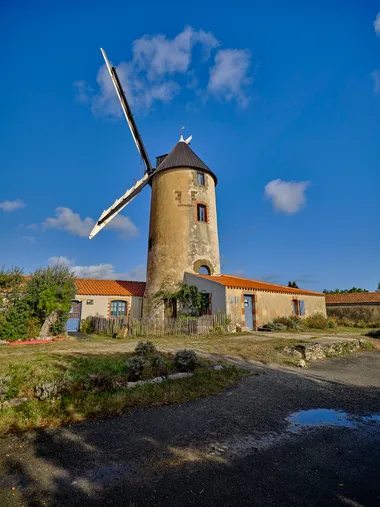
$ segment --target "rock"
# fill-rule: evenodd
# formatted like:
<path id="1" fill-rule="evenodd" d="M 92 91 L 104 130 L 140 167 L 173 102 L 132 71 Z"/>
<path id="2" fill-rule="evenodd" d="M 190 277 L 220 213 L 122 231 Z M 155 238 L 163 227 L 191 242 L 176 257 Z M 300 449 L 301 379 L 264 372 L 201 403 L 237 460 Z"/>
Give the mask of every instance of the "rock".
<path id="1" fill-rule="evenodd" d="M 193 373 L 189 373 L 183 372 L 185 373 L 177 373 L 168 375 L 168 379 L 172 379 L 173 380 L 193 376 Z"/>
<path id="2" fill-rule="evenodd" d="M 286 345 L 282 351 L 282 354 L 288 356 L 292 356 L 293 354 L 293 350 L 291 349 L 287 346 Z"/>
<path id="3" fill-rule="evenodd" d="M 8 342 L 5 340 L 0 340 L 0 344 L 5 344 Z"/>
<path id="4" fill-rule="evenodd" d="M 225 368 L 221 365 L 216 365 L 212 368 L 217 371 L 222 370 Z"/>
<path id="5" fill-rule="evenodd" d="M 299 367 L 307 367 L 307 364 L 305 360 L 303 359 L 299 359 L 301 360 L 298 360 L 296 365 Z"/>
<path id="6" fill-rule="evenodd" d="M 293 350 L 292 353 L 292 357 L 296 359 L 303 359 L 303 354 L 298 350 Z"/>
<path id="7" fill-rule="evenodd" d="M 2 403 L 0 403 L 0 408 L 2 409 L 9 408 L 13 407 L 18 406 L 28 401 L 28 398 L 24 397 L 25 398 L 16 398 L 9 400 L 5 401 Z"/>

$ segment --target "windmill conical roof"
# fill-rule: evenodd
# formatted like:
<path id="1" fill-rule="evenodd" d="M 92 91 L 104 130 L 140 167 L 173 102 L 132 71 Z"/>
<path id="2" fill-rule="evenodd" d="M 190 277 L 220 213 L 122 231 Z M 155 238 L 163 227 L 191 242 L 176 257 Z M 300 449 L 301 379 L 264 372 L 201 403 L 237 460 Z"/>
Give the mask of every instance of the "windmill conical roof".
<path id="1" fill-rule="evenodd" d="M 217 183 L 217 179 L 215 175 L 211 170 L 194 152 L 187 143 L 183 141 L 179 141 L 170 152 L 157 167 L 153 174 L 166 170 L 170 169 L 179 168 L 189 168 L 198 169 L 209 173 L 215 179 L 215 184 Z"/>

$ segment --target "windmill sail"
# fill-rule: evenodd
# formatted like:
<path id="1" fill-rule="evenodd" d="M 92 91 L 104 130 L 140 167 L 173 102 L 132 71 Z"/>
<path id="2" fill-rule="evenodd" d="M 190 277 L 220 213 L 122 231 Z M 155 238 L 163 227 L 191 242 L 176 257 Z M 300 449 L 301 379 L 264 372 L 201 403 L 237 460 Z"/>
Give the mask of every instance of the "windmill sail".
<path id="1" fill-rule="evenodd" d="M 112 67 L 110 63 L 104 50 L 101 47 L 101 51 L 116 91 L 124 113 L 132 134 L 134 140 L 138 150 L 143 160 L 146 167 L 147 172 L 150 173 L 153 171 L 153 168 L 150 161 L 145 147 L 135 122 L 133 116 L 132 112 L 128 103 L 115 67 Z"/>
<path id="2" fill-rule="evenodd" d="M 118 199 L 114 203 L 111 207 L 106 210 L 104 210 L 102 214 L 92 230 L 89 236 L 90 240 L 113 219 L 134 197 L 144 188 L 150 179 L 150 176 L 147 172 L 142 179 L 136 182 L 134 186 L 128 190 Z"/>

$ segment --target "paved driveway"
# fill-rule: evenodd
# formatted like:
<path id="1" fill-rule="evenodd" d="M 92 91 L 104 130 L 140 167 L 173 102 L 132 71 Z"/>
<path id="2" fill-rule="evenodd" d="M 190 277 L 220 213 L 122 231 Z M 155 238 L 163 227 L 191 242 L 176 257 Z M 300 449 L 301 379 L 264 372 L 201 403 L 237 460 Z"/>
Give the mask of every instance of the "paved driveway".
<path id="1" fill-rule="evenodd" d="M 50 430 L 5 437 L 0 442 L 0 505 L 121 506 L 125 507 L 154 506 L 164 507 L 181 506 L 380 506 L 379 460 L 380 456 L 380 352 L 324 362 L 307 370 L 288 371 L 263 367 L 235 387 L 216 396 L 179 405 L 138 410 L 118 418 L 83 423 Z"/>

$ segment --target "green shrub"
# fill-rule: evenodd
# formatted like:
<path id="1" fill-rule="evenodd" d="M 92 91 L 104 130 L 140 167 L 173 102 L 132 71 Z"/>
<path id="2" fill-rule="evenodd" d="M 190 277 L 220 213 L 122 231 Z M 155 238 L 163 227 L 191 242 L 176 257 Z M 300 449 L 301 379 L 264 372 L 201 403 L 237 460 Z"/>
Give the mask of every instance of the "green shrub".
<path id="1" fill-rule="evenodd" d="M 125 364 L 126 368 L 126 372 L 129 380 L 132 381 L 136 381 L 140 379 L 143 370 L 145 365 L 145 362 L 142 356 L 133 356 L 127 360 Z"/>
<path id="2" fill-rule="evenodd" d="M 10 383 L 11 377 L 8 375 L 1 375 L 0 378 L 0 400 L 4 398 L 8 391 Z"/>
<path id="3" fill-rule="evenodd" d="M 135 351 L 137 355 L 142 356 L 148 356 L 157 352 L 156 346 L 152 343 L 152 342 L 149 341 L 145 342 L 139 342 L 135 348 Z"/>
<path id="4" fill-rule="evenodd" d="M 52 398 L 64 392 L 66 387 L 66 383 L 62 380 L 54 380 L 50 382 L 44 382 L 35 386 L 35 394 L 37 398 L 41 401 L 43 401 L 49 398 Z"/>
<path id="5" fill-rule="evenodd" d="M 150 362 L 152 369 L 153 367 L 154 374 L 156 374 L 160 376 L 166 375 L 168 373 L 168 369 L 166 364 L 165 363 L 163 356 L 158 354 L 155 354 L 151 357 Z"/>
<path id="6" fill-rule="evenodd" d="M 188 350 L 184 349 L 179 351 L 175 354 L 174 361 L 176 367 L 178 371 L 183 372 L 188 372 L 193 371 L 196 367 L 198 363 L 198 359 L 196 353 L 192 350 Z"/>
<path id="7" fill-rule="evenodd" d="M 328 328 L 328 321 L 326 317 L 321 313 L 315 313 L 305 319 L 305 324 L 308 328 L 317 329 L 324 329 Z"/>
<path id="8" fill-rule="evenodd" d="M 28 320 L 30 317 L 30 311 L 27 303 L 23 298 L 18 300 L 14 301 L 6 313 L 1 326 L 0 327 L 0 339 L 12 341 L 24 340 L 27 338 L 28 324 Z"/>
<path id="9" fill-rule="evenodd" d="M 330 328 L 334 328 L 336 327 L 336 323 L 334 319 L 330 317 L 330 318 L 327 319 L 329 329 Z"/>
<path id="10" fill-rule="evenodd" d="M 94 323 L 92 318 L 91 317 L 87 317 L 86 319 L 81 320 L 80 329 L 81 332 L 85 334 L 92 334 L 94 331 Z"/>
<path id="11" fill-rule="evenodd" d="M 338 317 L 336 321 L 336 322 L 338 326 L 347 327 L 354 327 L 355 322 L 343 316 L 344 317 Z"/>

